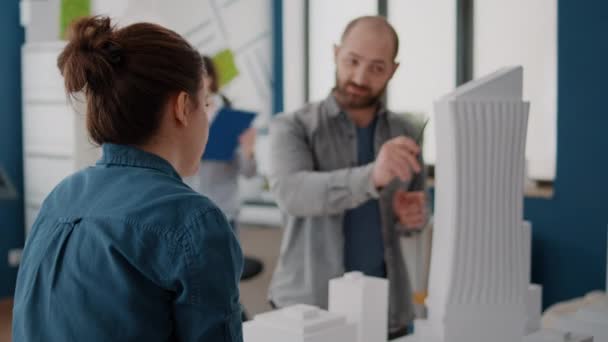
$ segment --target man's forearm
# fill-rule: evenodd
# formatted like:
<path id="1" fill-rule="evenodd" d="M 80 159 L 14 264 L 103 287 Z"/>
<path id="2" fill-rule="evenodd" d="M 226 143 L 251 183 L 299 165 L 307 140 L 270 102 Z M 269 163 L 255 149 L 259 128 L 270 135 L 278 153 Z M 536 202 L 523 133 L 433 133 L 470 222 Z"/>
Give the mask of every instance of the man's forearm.
<path id="1" fill-rule="evenodd" d="M 337 214 L 356 207 L 370 199 L 378 197 L 378 193 L 371 181 L 371 175 L 373 168 L 373 163 L 359 167 L 349 168 L 326 172 L 302 171 L 271 177 L 271 187 L 280 208 L 290 215 L 297 216 L 316 216 Z"/>

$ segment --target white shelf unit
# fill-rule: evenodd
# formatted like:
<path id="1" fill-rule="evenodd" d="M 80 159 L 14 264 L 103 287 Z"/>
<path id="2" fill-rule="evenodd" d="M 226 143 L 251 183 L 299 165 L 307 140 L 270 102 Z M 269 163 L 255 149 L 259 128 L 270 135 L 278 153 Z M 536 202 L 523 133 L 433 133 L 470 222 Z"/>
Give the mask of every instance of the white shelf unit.
<path id="1" fill-rule="evenodd" d="M 23 149 L 25 200 L 26 236 L 30 229 L 44 199 L 61 180 L 78 170 L 95 162 L 100 157 L 100 149 L 90 143 L 85 128 L 84 105 L 81 101 L 68 102 L 64 89 L 63 79 L 57 67 L 57 57 L 65 45 L 62 41 L 50 42 L 28 43 L 23 46 L 22 51 Z"/>

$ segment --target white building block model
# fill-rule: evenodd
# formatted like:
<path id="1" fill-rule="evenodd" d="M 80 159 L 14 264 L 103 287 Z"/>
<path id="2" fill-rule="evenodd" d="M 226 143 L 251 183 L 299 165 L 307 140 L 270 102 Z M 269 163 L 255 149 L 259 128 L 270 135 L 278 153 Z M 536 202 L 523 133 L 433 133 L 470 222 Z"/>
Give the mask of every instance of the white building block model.
<path id="1" fill-rule="evenodd" d="M 524 221 L 523 227 L 524 233 L 524 270 L 526 279 L 525 284 L 529 284 L 526 291 L 527 296 L 525 300 L 526 306 L 526 313 L 525 334 L 531 334 L 541 329 L 542 309 L 542 286 L 535 284 L 530 284 L 531 276 L 530 268 L 531 262 L 531 246 L 532 234 L 530 222 Z"/>
<path id="2" fill-rule="evenodd" d="M 356 341 L 362 342 L 371 341 L 384 341 L 388 335 L 388 280 L 380 278 L 370 277 L 365 276 L 360 272 L 351 272 L 345 274 L 343 277 L 330 280 L 329 285 L 329 303 L 328 308 L 330 312 L 334 313 L 343 314 L 346 318 L 348 323 L 356 325 L 358 338 Z"/>
<path id="3" fill-rule="evenodd" d="M 556 331 L 548 330 L 540 330 L 523 338 L 525 342 L 592 342 L 595 340 L 591 336 L 572 333 L 565 333 Z"/>
<path id="4" fill-rule="evenodd" d="M 356 325 L 347 323 L 345 315 L 328 312 L 313 306 L 299 304 L 274 311 L 257 315 L 254 319 L 243 324 L 243 336 L 245 342 L 347 342 L 356 341 Z"/>
<path id="5" fill-rule="evenodd" d="M 604 297 L 582 307 L 573 313 L 561 315 L 556 315 L 553 319 L 552 328 L 564 332 L 571 332 L 590 335 L 594 337 L 594 342 L 608 342 L 608 297 Z"/>
<path id="6" fill-rule="evenodd" d="M 531 334 L 541 329 L 542 297 L 542 286 L 534 284 L 530 284 L 527 291 L 526 305 L 527 309 L 527 317 L 525 333 L 527 334 Z"/>

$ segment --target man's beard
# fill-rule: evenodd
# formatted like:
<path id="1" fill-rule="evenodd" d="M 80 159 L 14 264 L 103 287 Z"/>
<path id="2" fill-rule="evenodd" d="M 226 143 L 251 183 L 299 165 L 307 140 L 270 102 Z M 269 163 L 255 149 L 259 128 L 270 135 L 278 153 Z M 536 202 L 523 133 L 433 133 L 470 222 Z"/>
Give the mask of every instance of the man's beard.
<path id="1" fill-rule="evenodd" d="M 383 89 L 374 95 L 370 88 L 358 86 L 352 82 L 349 81 L 342 85 L 336 78 L 336 85 L 333 90 L 334 95 L 340 106 L 346 109 L 360 109 L 374 107 L 379 103 L 384 93 L 386 86 Z M 356 95 L 347 91 L 346 87 L 353 87 L 366 93 L 363 95 Z"/>

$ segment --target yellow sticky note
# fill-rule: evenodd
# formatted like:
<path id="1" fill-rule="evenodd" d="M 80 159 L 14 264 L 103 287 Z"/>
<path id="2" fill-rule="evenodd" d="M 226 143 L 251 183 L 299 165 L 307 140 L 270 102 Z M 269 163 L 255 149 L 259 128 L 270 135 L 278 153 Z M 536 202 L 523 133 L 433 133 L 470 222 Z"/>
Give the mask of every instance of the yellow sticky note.
<path id="1" fill-rule="evenodd" d="M 213 62 L 216 68 L 218 73 L 219 83 L 220 88 L 227 84 L 239 75 L 239 72 L 235 62 L 233 52 L 229 49 L 225 49 L 216 54 L 212 58 Z"/>
<path id="2" fill-rule="evenodd" d="M 67 30 L 70 24 L 75 20 L 82 17 L 91 15 L 91 0 L 61 0 L 60 25 L 60 37 L 65 40 L 67 35 Z"/>

